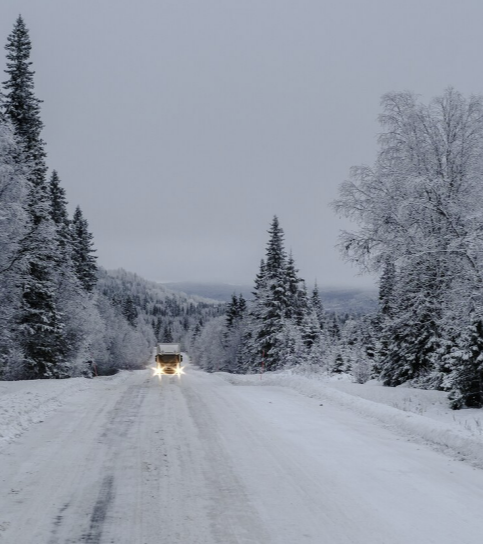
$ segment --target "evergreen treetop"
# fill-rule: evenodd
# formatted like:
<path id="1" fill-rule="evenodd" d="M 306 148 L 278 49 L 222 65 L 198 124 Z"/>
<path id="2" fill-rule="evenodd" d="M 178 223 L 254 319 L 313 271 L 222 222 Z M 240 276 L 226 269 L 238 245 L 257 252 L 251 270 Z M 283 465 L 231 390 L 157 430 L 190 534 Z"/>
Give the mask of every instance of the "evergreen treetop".
<path id="1" fill-rule="evenodd" d="M 19 15 L 5 47 L 7 51 L 7 67 L 5 71 L 9 77 L 3 84 L 5 90 L 4 101 L 4 108 L 6 114 L 13 124 L 16 134 L 22 144 L 25 157 L 30 164 L 29 180 L 36 186 L 42 186 L 45 181 L 46 172 L 44 143 L 40 136 L 43 126 L 40 115 L 40 105 L 42 101 L 37 98 L 34 93 L 34 72 L 31 68 L 32 63 L 29 59 L 32 47 L 28 30 L 21 16 Z"/>
<path id="2" fill-rule="evenodd" d="M 272 221 L 271 226 L 268 232 L 270 236 L 267 246 L 266 255 L 265 274 L 268 280 L 281 276 L 279 275 L 285 270 L 287 257 L 284 247 L 284 233 L 282 228 L 280 227 L 278 217 L 275 215 Z"/>
<path id="3" fill-rule="evenodd" d="M 70 223 L 67 210 L 67 202 L 64 189 L 60 186 L 60 180 L 57 171 L 53 170 L 49 183 L 49 190 L 51 206 L 51 216 L 54 222 L 57 226 L 64 225 L 69 225 Z"/>

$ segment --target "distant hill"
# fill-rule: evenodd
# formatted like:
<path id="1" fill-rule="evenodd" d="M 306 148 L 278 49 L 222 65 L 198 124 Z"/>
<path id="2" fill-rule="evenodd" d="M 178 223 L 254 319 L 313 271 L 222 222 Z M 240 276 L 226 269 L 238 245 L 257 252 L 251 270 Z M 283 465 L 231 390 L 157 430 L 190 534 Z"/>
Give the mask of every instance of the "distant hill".
<path id="1" fill-rule="evenodd" d="M 349 288 L 325 288 L 319 287 L 320 294 L 326 310 L 341 313 L 372 313 L 377 309 L 378 303 L 378 293 L 376 289 Z M 161 284 L 171 290 L 183 292 L 191 296 L 196 295 L 205 298 L 225 302 L 229 301 L 233 293 L 241 294 L 248 300 L 252 298 L 253 287 L 246 285 L 237 285 L 221 283 L 172 282 Z"/>
<path id="2" fill-rule="evenodd" d="M 238 294 L 242 294 L 244 298 L 249 299 L 253 297 L 252 293 L 253 287 L 244 285 L 236 285 L 220 283 L 207 283 L 185 282 L 174 282 L 172 283 L 163 283 L 162 285 L 171 290 L 183 292 L 188 295 L 202 297 L 208 299 L 225 302 L 229 301 L 234 293 Z"/>
<path id="3" fill-rule="evenodd" d="M 376 312 L 378 305 L 378 293 L 377 289 L 350 288 L 326 288 L 318 287 L 325 309 L 329 311 L 333 311 L 339 313 L 353 313 L 366 314 Z"/>

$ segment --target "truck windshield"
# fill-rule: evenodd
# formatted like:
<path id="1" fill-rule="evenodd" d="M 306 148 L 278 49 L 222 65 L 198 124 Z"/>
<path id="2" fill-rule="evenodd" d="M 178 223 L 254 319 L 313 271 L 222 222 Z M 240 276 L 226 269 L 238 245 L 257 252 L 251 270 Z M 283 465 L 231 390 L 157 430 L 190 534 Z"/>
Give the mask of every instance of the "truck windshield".
<path id="1" fill-rule="evenodd" d="M 158 356 L 161 363 L 164 364 L 177 364 L 179 361 L 179 355 L 175 354 L 164 354 L 166 355 L 162 355 Z"/>

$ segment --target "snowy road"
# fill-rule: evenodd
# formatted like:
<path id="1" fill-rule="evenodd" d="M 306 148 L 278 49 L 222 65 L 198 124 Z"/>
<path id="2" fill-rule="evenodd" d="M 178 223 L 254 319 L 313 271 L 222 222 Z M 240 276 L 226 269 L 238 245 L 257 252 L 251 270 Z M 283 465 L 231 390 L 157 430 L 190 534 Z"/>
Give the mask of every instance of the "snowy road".
<path id="1" fill-rule="evenodd" d="M 191 369 L 180 381 L 173 378 L 153 379 L 147 371 L 132 372 L 121 380 L 93 380 L 91 386 L 71 396 L 60 411 L 34 427 L 0 453 L 0 543 L 35 544 L 113 543 L 118 544 L 259 544 L 481 544 L 483 532 L 483 472 L 398 436 L 353 412 L 302 396 L 284 387 L 233 386 L 219 377 Z"/>

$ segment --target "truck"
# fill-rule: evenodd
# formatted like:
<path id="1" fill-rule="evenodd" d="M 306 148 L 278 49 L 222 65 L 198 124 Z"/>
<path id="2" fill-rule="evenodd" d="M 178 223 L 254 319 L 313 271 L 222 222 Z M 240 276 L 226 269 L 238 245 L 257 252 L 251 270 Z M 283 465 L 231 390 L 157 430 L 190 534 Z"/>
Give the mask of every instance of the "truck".
<path id="1" fill-rule="evenodd" d="M 181 375 L 181 367 L 182 357 L 180 344 L 172 343 L 161 343 L 157 345 L 155 358 L 156 364 L 156 370 L 158 374 L 175 375 Z"/>

